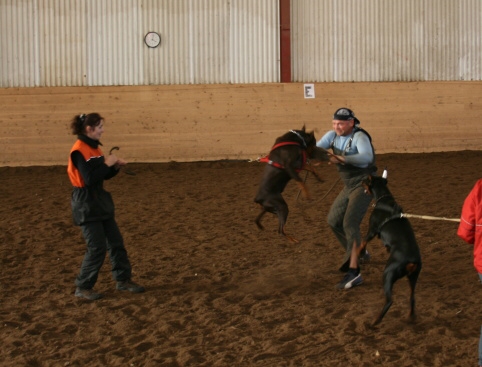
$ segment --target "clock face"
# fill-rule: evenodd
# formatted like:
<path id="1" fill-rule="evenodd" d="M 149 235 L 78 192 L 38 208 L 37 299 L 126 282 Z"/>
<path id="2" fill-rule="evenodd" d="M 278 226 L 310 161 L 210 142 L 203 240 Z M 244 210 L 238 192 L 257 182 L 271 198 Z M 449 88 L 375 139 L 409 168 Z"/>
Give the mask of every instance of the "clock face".
<path id="1" fill-rule="evenodd" d="M 148 32 L 145 36 L 144 40 L 147 46 L 151 48 L 154 48 L 159 46 L 161 42 L 161 38 L 159 34 L 156 32 Z"/>

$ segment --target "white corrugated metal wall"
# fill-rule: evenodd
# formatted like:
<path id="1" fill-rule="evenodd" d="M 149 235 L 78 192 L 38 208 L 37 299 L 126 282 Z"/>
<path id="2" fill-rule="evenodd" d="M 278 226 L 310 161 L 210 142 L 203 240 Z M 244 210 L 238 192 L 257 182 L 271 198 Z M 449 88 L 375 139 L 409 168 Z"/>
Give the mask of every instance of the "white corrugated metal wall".
<path id="1" fill-rule="evenodd" d="M 0 87 L 67 86 L 238 83 L 279 82 L 279 0 L 0 0 Z M 292 81 L 299 82 L 482 80 L 482 0 L 291 0 L 292 62 Z M 143 44 L 143 37 L 149 30 L 161 33 L 162 41 L 160 48 L 150 49 Z"/>
<path id="2" fill-rule="evenodd" d="M 0 87 L 69 86 L 229 83 L 279 82 L 279 51 L 278 0 L 146 0 L 0 0 Z M 161 33 L 162 41 L 158 48 L 150 49 L 144 43 L 144 36 L 149 30 Z"/>
<path id="3" fill-rule="evenodd" d="M 257 0 L 169 0 L 165 1 L 145 0 L 143 4 L 143 13 L 142 24 L 147 28 L 161 33 L 163 45 L 160 49 L 151 49 L 143 48 L 144 72 L 144 84 L 183 84 L 277 82 L 279 78 L 279 55 L 278 0 L 261 1 Z"/>
<path id="4" fill-rule="evenodd" d="M 482 80 L 482 0 L 292 0 L 292 80 L 300 82 L 397 81 Z"/>
<path id="5" fill-rule="evenodd" d="M 30 86 L 35 85 L 39 68 L 37 52 L 38 35 L 37 28 L 38 22 L 36 1 L 0 0 L 0 87 L 19 86 Z"/>

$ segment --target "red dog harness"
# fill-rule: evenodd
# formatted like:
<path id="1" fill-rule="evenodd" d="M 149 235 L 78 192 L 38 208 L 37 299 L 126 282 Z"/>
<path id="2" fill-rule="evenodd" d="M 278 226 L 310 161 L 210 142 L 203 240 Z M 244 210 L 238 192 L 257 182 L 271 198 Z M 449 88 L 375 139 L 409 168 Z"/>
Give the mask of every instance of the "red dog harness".
<path id="1" fill-rule="evenodd" d="M 281 164 L 277 162 L 272 161 L 269 157 L 269 155 L 259 159 L 260 163 L 261 162 L 267 163 L 277 168 L 284 169 L 286 168 Z M 300 144 L 296 142 L 282 142 L 273 146 L 270 152 L 280 147 L 290 145 L 295 145 L 300 147 L 301 148 Z M 296 168 L 296 172 L 300 172 L 305 165 L 307 158 L 306 152 L 303 148 L 302 151 L 302 163 L 301 168 L 297 169 Z"/>

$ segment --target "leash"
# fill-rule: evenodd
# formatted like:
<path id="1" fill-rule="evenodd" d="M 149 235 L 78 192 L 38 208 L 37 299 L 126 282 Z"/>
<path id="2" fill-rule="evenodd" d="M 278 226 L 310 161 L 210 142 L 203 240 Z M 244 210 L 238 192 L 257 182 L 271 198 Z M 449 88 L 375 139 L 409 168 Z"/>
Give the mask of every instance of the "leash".
<path id="1" fill-rule="evenodd" d="M 321 201 L 327 197 L 329 193 L 333 190 L 340 180 L 342 178 L 338 178 L 330 188 L 320 200 Z M 304 181 L 304 183 L 305 183 L 309 173 L 309 171 L 307 171 L 306 174 Z M 296 199 L 297 201 L 300 195 L 301 191 L 300 189 L 296 197 Z"/>
<path id="2" fill-rule="evenodd" d="M 307 179 L 309 172 L 310 171 L 306 171 L 305 177 L 304 178 L 303 183 L 306 184 Z M 298 193 L 296 197 L 296 201 L 297 201 L 300 195 L 302 190 L 300 189 L 298 192 Z"/>
<path id="3" fill-rule="evenodd" d="M 456 218 L 437 217 L 433 216 L 419 215 L 403 213 L 401 213 L 389 218 L 392 219 L 396 219 L 396 217 L 403 218 L 417 218 L 431 220 L 443 220 L 447 221 L 460 222 L 460 219 Z M 379 200 L 385 197 L 389 196 L 390 195 L 385 195 L 379 198 L 378 198 L 373 206 L 375 207 Z M 387 170 L 385 169 L 382 176 L 385 180 L 387 177 Z"/>
<path id="4" fill-rule="evenodd" d="M 127 169 L 123 169 L 123 172 L 129 175 L 135 176 L 136 174 L 136 173 Z M 111 148 L 109 152 L 109 155 L 111 155 L 113 151 L 118 150 L 120 150 L 120 147 L 116 146 L 115 146 Z"/>
<path id="5" fill-rule="evenodd" d="M 321 201 L 328 196 L 329 193 L 331 192 L 341 179 L 340 176 L 331 187 L 326 193 L 320 200 Z"/>
<path id="6" fill-rule="evenodd" d="M 418 218 L 430 220 L 442 220 L 449 221 L 460 222 L 460 219 L 454 218 L 439 217 L 422 215 L 409 214 L 405 213 L 401 213 L 400 216 L 400 218 L 404 218 L 402 217 L 409 218 Z"/>

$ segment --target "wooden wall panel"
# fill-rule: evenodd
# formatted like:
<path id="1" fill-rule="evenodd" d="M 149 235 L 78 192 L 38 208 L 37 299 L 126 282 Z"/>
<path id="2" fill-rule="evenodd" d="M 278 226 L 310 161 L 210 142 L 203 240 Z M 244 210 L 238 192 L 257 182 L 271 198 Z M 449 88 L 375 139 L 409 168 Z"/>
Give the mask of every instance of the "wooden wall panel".
<path id="1" fill-rule="evenodd" d="M 431 82 L 427 83 L 323 83 L 315 84 L 316 99 L 304 99 L 303 84 L 188 85 L 120 87 L 0 88 L 0 166 L 51 165 L 66 165 L 69 150 L 75 139 L 70 133 L 69 125 L 72 117 L 79 113 L 100 112 L 106 119 L 106 131 L 102 141 L 106 150 L 115 145 L 121 146 L 119 155 L 131 162 L 193 161 L 231 159 L 254 159 L 268 152 L 275 138 L 290 129 L 300 128 L 304 123 L 309 130 L 314 130 L 318 138 L 331 127 L 331 116 L 338 107 L 345 106 L 353 109 L 365 128 L 371 133 L 377 153 L 400 152 L 422 152 L 472 150 L 482 150 L 482 82 Z"/>

